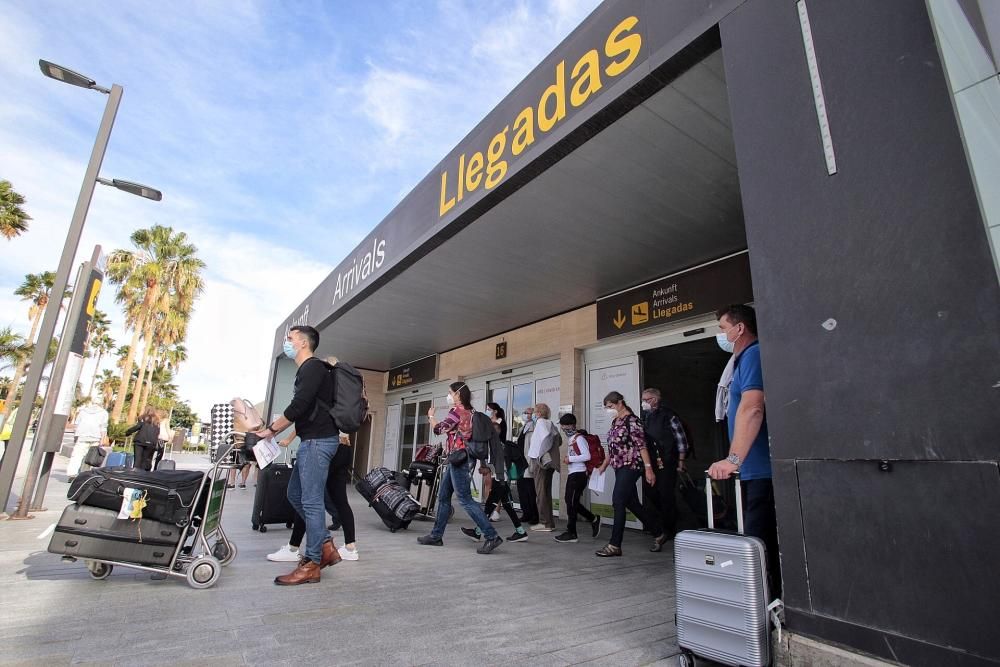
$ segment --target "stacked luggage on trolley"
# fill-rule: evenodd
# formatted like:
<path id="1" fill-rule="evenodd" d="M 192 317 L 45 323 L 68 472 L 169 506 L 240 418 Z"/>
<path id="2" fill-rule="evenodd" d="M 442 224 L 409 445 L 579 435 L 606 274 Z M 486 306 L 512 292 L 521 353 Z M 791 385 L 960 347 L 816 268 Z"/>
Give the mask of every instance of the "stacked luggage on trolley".
<path id="1" fill-rule="evenodd" d="M 221 568 L 235 560 L 237 549 L 222 529 L 221 516 L 225 502 L 227 475 L 233 465 L 224 463 L 229 452 L 224 451 L 208 471 L 172 470 L 147 471 L 118 467 L 93 469 L 79 474 L 69 488 L 68 499 L 75 502 L 64 510 L 48 546 L 48 551 L 69 560 L 84 559 L 93 579 L 106 579 L 116 565 L 185 579 L 193 588 L 207 588 L 215 584 L 221 574 Z"/>
<path id="2" fill-rule="evenodd" d="M 424 445 L 417 450 L 413 460 L 403 472 L 407 482 L 407 488 L 418 502 L 419 507 L 416 519 L 433 519 L 437 493 L 440 480 L 441 469 L 439 464 L 442 458 L 440 446 Z M 424 504 L 423 498 L 427 498 Z"/>

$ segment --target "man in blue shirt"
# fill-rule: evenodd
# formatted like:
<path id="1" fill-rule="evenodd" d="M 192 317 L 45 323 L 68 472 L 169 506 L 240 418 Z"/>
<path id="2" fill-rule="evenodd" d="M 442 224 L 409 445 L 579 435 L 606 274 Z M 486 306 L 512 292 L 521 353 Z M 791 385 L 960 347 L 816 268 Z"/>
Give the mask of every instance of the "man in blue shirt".
<path id="1" fill-rule="evenodd" d="M 726 479 L 739 470 L 743 489 L 745 534 L 762 539 L 766 547 L 770 589 L 773 597 L 780 597 L 781 588 L 780 569 L 770 452 L 765 412 L 765 400 L 755 312 L 750 306 L 736 304 L 722 309 L 717 313 L 720 331 L 718 341 L 723 350 L 731 351 L 735 357 L 733 378 L 729 388 L 729 399 L 727 419 L 730 443 L 729 456 L 711 465 L 708 472 L 713 479 Z"/>

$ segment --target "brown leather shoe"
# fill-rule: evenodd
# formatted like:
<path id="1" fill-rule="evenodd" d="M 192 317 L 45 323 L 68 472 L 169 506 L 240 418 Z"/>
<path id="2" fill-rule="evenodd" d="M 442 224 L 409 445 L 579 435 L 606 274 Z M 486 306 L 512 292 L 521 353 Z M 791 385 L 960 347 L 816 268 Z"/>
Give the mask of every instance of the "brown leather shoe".
<path id="1" fill-rule="evenodd" d="M 320 568 L 325 568 L 331 565 L 334 565 L 343 560 L 338 550 L 334 545 L 332 540 L 327 540 L 322 547 L 322 555 L 320 564 Z"/>
<path id="2" fill-rule="evenodd" d="M 287 575 L 276 577 L 274 581 L 276 585 L 287 586 L 291 586 L 309 583 L 318 583 L 320 580 L 320 565 L 310 560 L 303 559 L 293 572 Z"/>

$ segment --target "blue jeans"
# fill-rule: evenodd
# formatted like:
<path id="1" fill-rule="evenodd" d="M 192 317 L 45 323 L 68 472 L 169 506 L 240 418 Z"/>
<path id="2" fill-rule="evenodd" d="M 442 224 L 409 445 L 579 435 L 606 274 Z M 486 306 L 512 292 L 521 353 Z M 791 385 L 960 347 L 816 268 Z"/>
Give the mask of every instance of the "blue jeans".
<path id="1" fill-rule="evenodd" d="M 437 539 L 442 539 L 447 524 L 453 513 L 453 507 L 451 501 L 453 493 L 457 494 L 459 502 L 475 523 L 486 539 L 495 539 L 498 534 L 486 517 L 481 506 L 471 496 L 471 482 L 472 460 L 461 466 L 453 466 L 445 460 L 439 490 L 435 521 L 431 536 Z"/>
<path id="2" fill-rule="evenodd" d="M 337 451 L 339 444 L 338 437 L 302 440 L 299 447 L 295 466 L 293 467 L 287 493 L 288 500 L 305 522 L 306 534 L 306 558 L 318 564 L 321 560 L 323 543 L 330 539 L 326 523 L 325 500 L 327 479 L 330 463 Z"/>

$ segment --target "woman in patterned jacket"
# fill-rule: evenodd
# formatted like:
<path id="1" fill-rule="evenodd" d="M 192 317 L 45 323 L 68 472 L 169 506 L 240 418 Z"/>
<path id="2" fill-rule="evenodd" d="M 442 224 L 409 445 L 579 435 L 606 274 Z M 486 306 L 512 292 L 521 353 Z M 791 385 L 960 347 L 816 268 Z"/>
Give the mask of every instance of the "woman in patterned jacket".
<path id="1" fill-rule="evenodd" d="M 626 510 L 631 511 L 644 525 L 651 527 L 656 535 L 651 551 L 659 551 L 668 538 L 663 532 L 659 516 L 644 509 L 638 499 L 636 483 L 644 474 L 646 481 L 652 486 L 657 482 L 647 448 L 643 428 L 639 419 L 626 404 L 623 396 L 618 392 L 611 392 L 604 399 L 603 404 L 612 422 L 607 438 L 608 454 L 599 472 L 604 473 L 609 465 L 615 470 L 615 480 L 612 500 L 614 511 L 614 523 L 609 544 L 596 552 L 598 557 L 617 557 L 622 555 L 621 545 L 623 540 L 626 518 Z"/>

